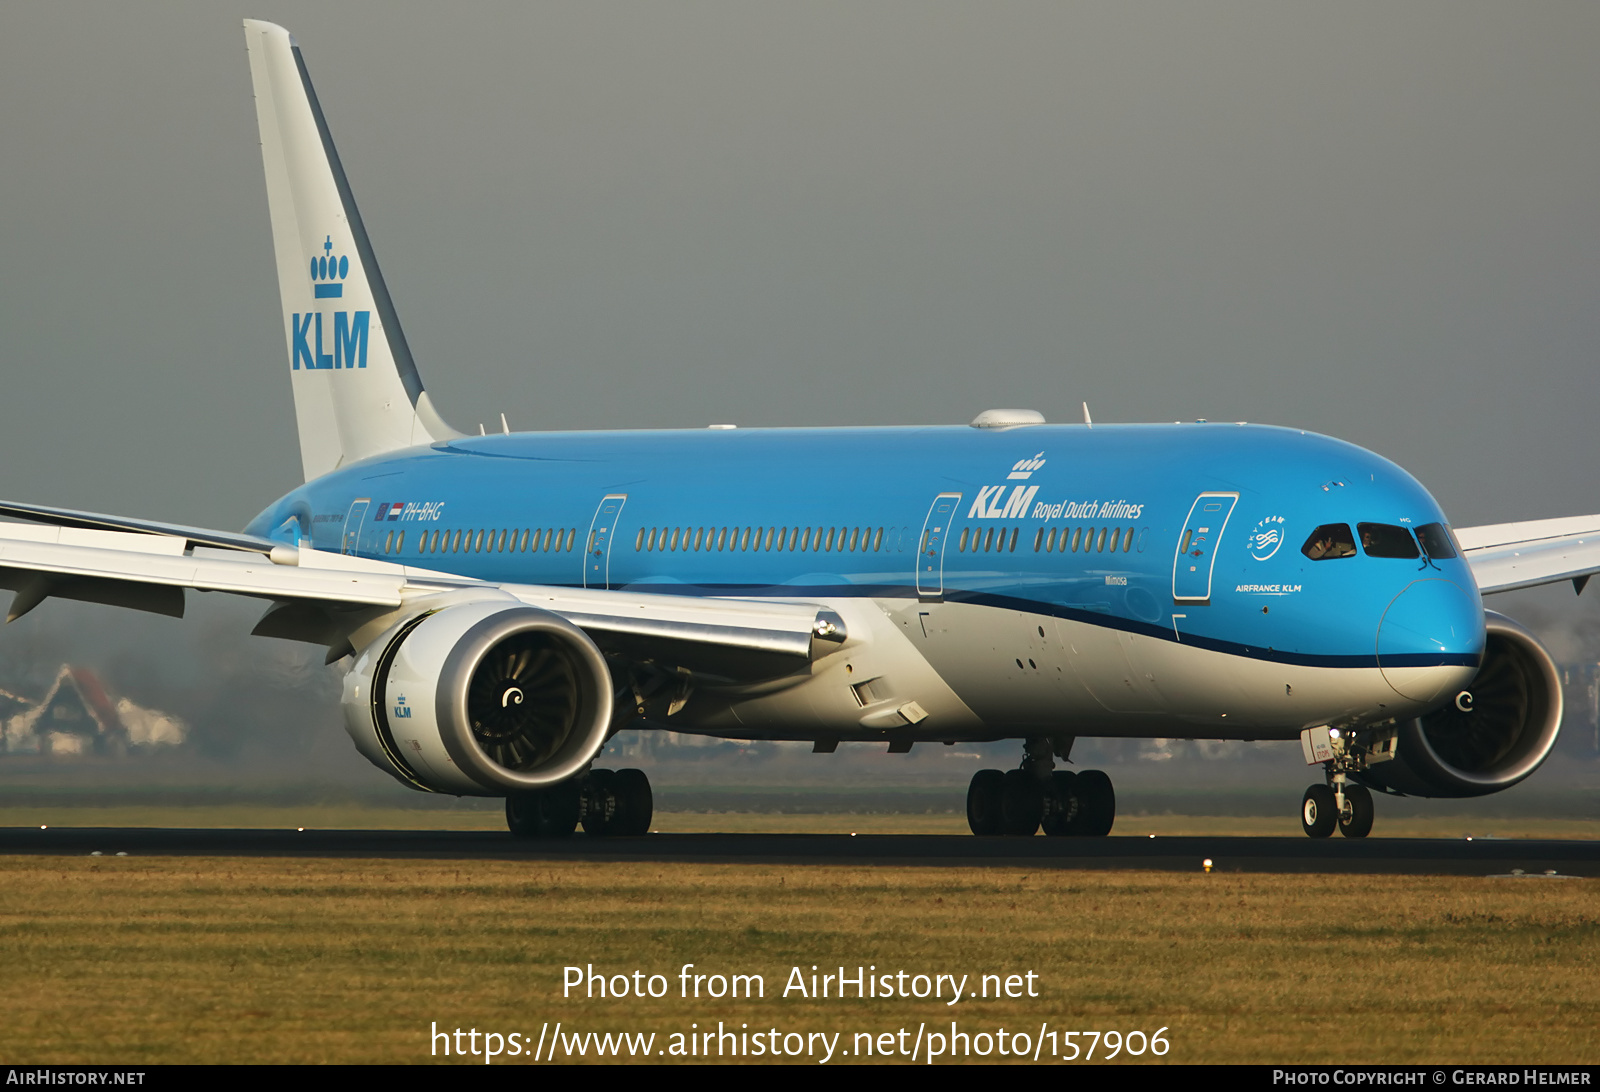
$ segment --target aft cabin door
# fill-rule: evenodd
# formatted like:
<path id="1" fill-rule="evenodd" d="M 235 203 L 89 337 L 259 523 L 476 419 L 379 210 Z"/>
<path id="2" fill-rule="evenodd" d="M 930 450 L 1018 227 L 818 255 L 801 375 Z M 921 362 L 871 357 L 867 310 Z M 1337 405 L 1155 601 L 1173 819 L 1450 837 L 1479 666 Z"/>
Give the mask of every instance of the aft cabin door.
<path id="1" fill-rule="evenodd" d="M 962 493 L 941 493 L 934 500 L 927 515 L 919 542 L 916 581 L 919 599 L 926 601 L 937 601 L 943 598 L 943 554 L 950 527 L 955 517 Z"/>
<path id="2" fill-rule="evenodd" d="M 609 587 L 609 549 L 619 517 L 627 496 L 620 494 L 604 496 L 596 510 L 586 542 L 583 582 L 583 587 L 605 589 Z"/>
<path id="3" fill-rule="evenodd" d="M 354 554 L 358 547 L 364 519 L 371 502 L 370 497 L 354 500 L 349 510 L 344 526 L 340 550 L 342 554 Z"/>
<path id="4" fill-rule="evenodd" d="M 1238 493 L 1207 492 L 1199 495 L 1192 506 L 1179 538 L 1174 564 L 1173 595 L 1175 602 L 1202 604 L 1209 602 L 1216 552 L 1229 518 L 1239 498 Z"/>

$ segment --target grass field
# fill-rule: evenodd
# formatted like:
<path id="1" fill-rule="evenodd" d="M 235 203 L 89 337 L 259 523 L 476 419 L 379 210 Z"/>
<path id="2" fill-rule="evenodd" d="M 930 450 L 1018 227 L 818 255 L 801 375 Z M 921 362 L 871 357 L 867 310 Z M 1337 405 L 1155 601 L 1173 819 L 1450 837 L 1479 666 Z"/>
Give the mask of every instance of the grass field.
<path id="1" fill-rule="evenodd" d="M 692 1024 L 843 1034 L 837 1047 L 851 1051 L 855 1034 L 960 1026 L 962 1031 L 1167 1030 L 1170 1062 L 1591 1062 L 1600 1058 L 1600 882 L 1590 880 L 1104 873 L 986 869 L 262 859 L 0 858 L 0 1023 L 7 1062 L 429 1062 L 431 1024 L 537 1037 L 546 1020 L 573 1032 L 657 1032 L 659 1050 Z M 779 996 L 793 966 L 967 975 L 1036 973 L 1038 997 L 994 1000 L 818 1000 Z M 607 973 L 662 973 L 673 991 L 661 1000 L 562 998 L 562 967 L 592 963 Z M 677 970 L 687 962 L 703 973 L 764 975 L 765 999 L 679 1000 Z"/>

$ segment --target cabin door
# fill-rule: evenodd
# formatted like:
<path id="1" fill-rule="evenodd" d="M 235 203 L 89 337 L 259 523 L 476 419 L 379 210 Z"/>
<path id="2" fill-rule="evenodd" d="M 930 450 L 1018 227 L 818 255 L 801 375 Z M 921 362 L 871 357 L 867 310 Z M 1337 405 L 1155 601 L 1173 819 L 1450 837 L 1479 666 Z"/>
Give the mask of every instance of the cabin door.
<path id="1" fill-rule="evenodd" d="M 362 498 L 354 501 L 348 511 L 343 530 L 340 552 L 344 554 L 354 554 L 358 548 L 364 517 L 370 505 L 370 498 Z"/>
<path id="2" fill-rule="evenodd" d="M 1229 518 L 1239 498 L 1239 493 L 1207 492 L 1199 495 L 1193 504 L 1180 535 L 1174 562 L 1173 581 L 1173 599 L 1180 603 L 1206 604 L 1210 601 L 1215 555 Z"/>
<path id="3" fill-rule="evenodd" d="M 940 493 L 934 500 L 929 509 L 919 541 L 916 574 L 916 582 L 919 599 L 923 601 L 940 601 L 943 593 L 943 556 L 949 529 L 955 517 L 962 495 L 958 493 Z"/>
<path id="4" fill-rule="evenodd" d="M 605 589 L 609 587 L 609 554 L 610 546 L 620 513 L 627 498 L 626 494 L 609 494 L 602 499 L 594 515 L 586 541 L 583 577 L 583 587 Z"/>

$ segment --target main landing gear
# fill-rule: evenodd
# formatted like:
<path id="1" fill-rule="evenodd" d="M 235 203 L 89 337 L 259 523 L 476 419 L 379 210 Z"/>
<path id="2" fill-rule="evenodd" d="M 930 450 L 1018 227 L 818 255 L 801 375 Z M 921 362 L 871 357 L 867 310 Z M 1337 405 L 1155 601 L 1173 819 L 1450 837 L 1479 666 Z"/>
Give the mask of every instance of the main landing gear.
<path id="1" fill-rule="evenodd" d="M 1065 756 L 1072 742 L 1056 747 L 1047 739 L 1029 739 L 1021 767 L 1010 770 L 981 769 L 972 777 L 967 796 L 967 814 L 970 828 L 975 835 L 1031 836 L 1041 828 L 1049 836 L 1105 836 L 1111 831 L 1115 816 L 1115 794 L 1109 777 L 1100 770 L 1077 772 L 1053 770 L 1052 750 Z"/>
<path id="2" fill-rule="evenodd" d="M 596 769 L 561 784 L 546 789 L 510 795 L 506 799 L 506 818 L 511 834 L 519 838 L 557 838 L 571 836 L 580 823 L 589 836 L 636 836 L 648 833 L 653 815 L 653 795 L 646 773 L 637 769 L 610 770 Z"/>

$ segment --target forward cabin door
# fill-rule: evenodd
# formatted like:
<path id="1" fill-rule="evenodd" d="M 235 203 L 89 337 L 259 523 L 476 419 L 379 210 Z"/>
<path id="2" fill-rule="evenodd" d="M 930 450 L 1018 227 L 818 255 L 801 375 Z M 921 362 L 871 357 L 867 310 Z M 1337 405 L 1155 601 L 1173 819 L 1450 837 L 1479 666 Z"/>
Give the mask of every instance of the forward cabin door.
<path id="1" fill-rule="evenodd" d="M 354 500 L 347 514 L 343 529 L 340 552 L 347 555 L 356 553 L 362 529 L 362 524 L 371 502 L 369 497 Z"/>
<path id="2" fill-rule="evenodd" d="M 627 498 L 626 494 L 609 494 L 602 499 L 594 515 L 586 542 L 583 581 L 584 588 L 605 589 L 609 587 L 609 549 L 620 513 Z"/>
<path id="3" fill-rule="evenodd" d="M 1234 492 L 1206 492 L 1199 495 L 1193 504 L 1180 535 L 1174 562 L 1173 581 L 1173 597 L 1175 602 L 1201 605 L 1210 602 L 1212 577 L 1217 549 L 1230 516 L 1240 496 Z"/>
<path id="4" fill-rule="evenodd" d="M 916 582 L 919 599 L 926 601 L 940 601 L 943 593 L 943 554 L 950 527 L 957 513 L 962 493 L 940 493 L 934 500 L 929 509 L 919 541 Z"/>

